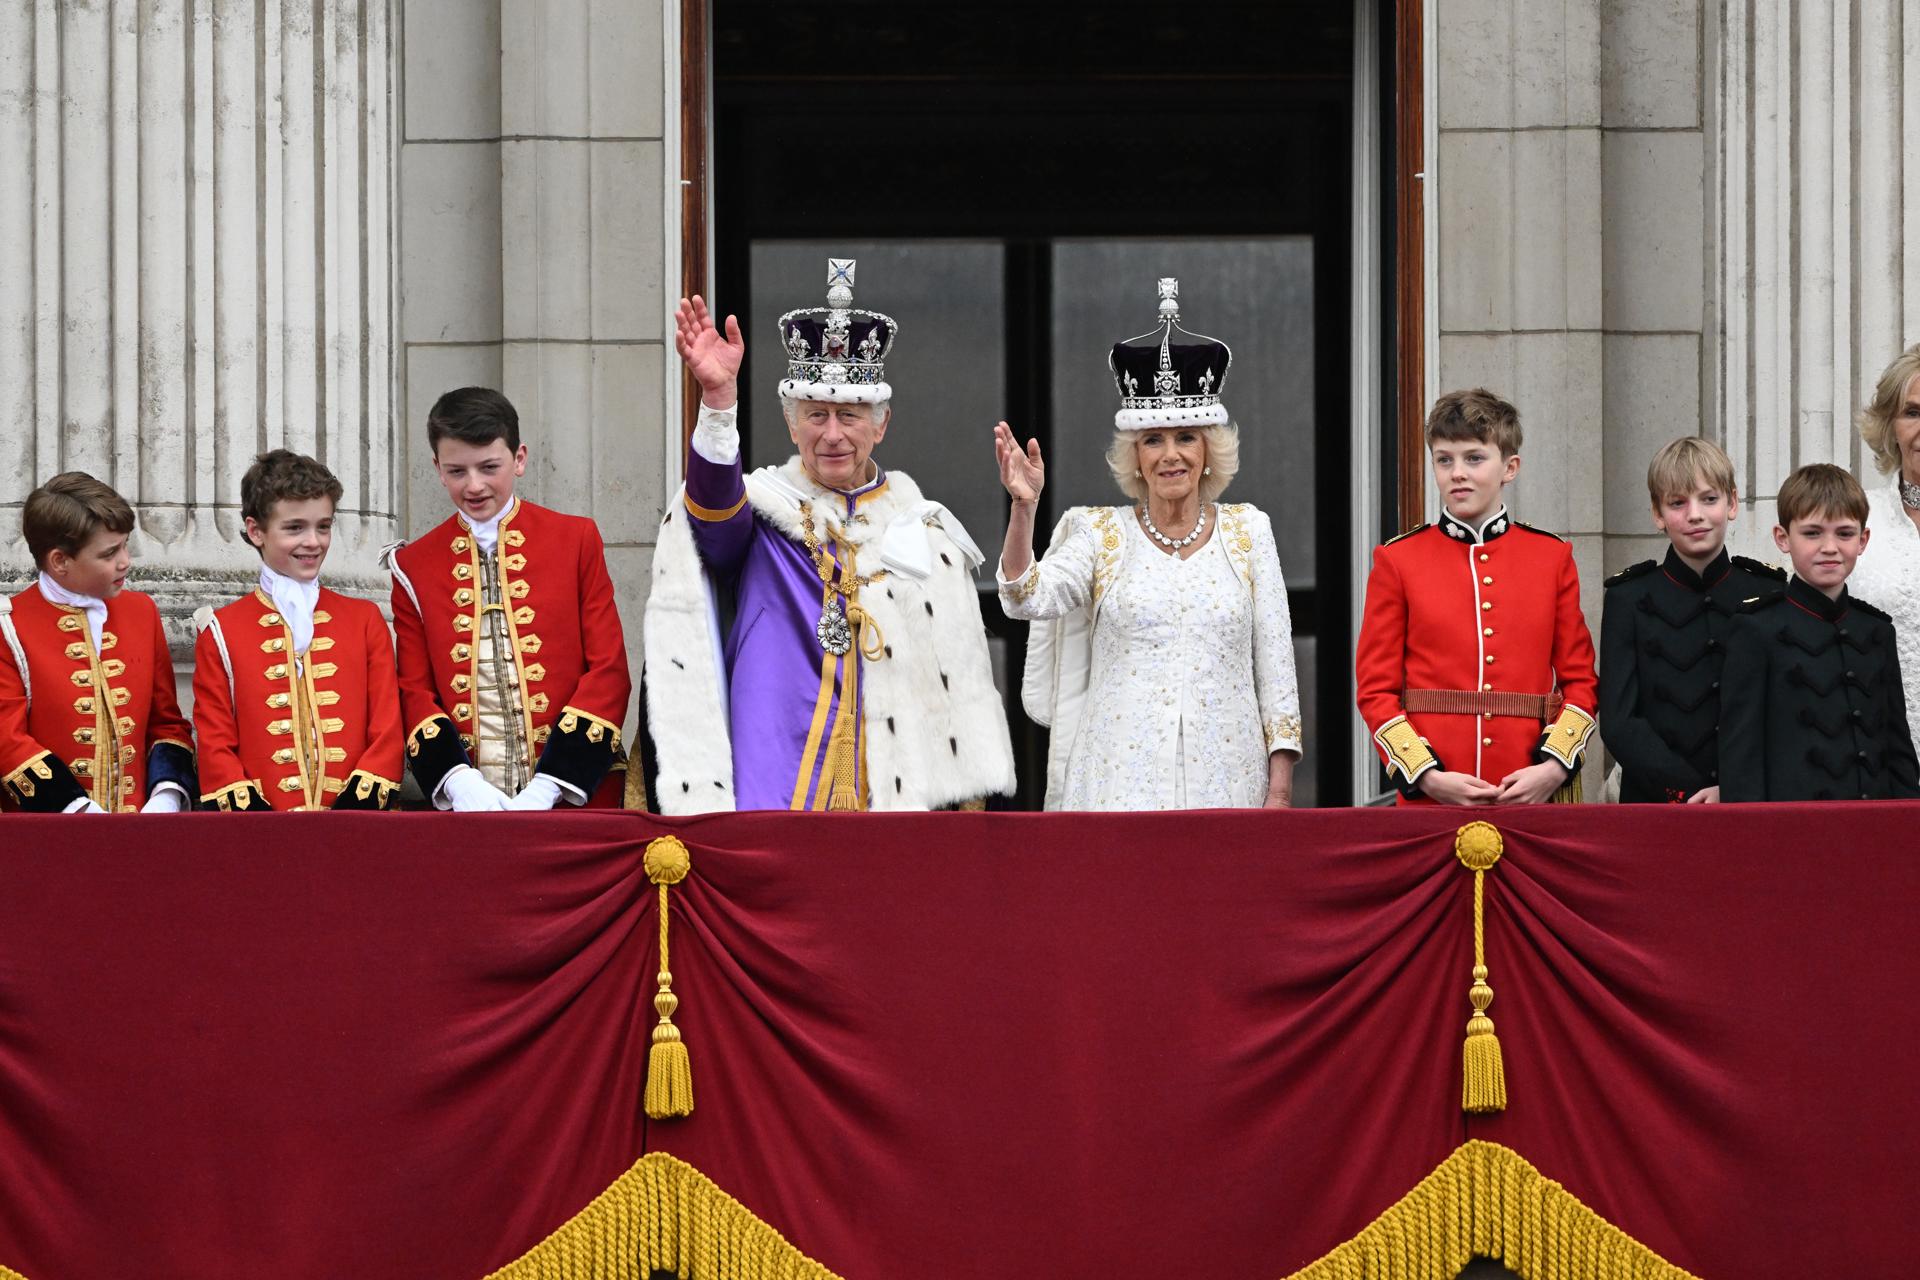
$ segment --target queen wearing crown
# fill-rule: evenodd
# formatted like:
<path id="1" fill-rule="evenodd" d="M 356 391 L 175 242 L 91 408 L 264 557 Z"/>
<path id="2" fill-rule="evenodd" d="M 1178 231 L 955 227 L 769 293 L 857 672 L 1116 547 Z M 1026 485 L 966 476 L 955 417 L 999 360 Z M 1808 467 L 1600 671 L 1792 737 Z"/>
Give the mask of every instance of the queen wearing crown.
<path id="1" fill-rule="evenodd" d="M 1113 347 L 1109 362 L 1122 398 L 1107 462 L 1128 506 L 1070 508 L 1054 529 L 1045 559 L 1035 562 L 1032 550 L 1034 511 L 1046 474 L 1037 440 L 1022 448 L 1005 421 L 994 428 L 1000 477 L 1012 500 L 998 577 L 1001 602 L 1008 616 L 1032 620 L 1022 698 L 1029 716 L 1050 727 L 1047 809 L 1123 810 L 1289 806 L 1302 733 L 1289 610 L 1271 522 L 1256 506 L 1218 502 L 1238 466 L 1238 434 L 1219 395 L 1232 359 L 1228 346 L 1180 327 L 1177 281 L 1162 278 L 1157 328 Z"/>
<path id="2" fill-rule="evenodd" d="M 885 470 L 873 456 L 891 428 L 891 392 L 882 365 L 898 331 L 890 316 L 851 307 L 855 262 L 830 259 L 827 307 L 789 311 L 778 323 L 789 372 L 778 389 L 796 457 L 745 474 L 737 424 L 737 380 L 745 345 L 733 316 L 718 329 L 702 299 L 680 300 L 675 347 L 703 390 L 683 488 L 660 527 L 645 621 L 644 672 L 661 810 L 671 814 L 736 809 L 897 810 L 955 806 L 1014 789 L 1013 759 L 1003 705 L 994 685 L 973 572 L 985 558 L 952 514 L 901 472 Z"/>

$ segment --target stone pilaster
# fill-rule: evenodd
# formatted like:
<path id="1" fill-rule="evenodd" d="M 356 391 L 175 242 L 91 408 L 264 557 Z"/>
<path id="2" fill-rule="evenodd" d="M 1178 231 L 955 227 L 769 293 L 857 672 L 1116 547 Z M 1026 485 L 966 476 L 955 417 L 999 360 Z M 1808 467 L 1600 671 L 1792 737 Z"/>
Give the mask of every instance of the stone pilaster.
<path id="1" fill-rule="evenodd" d="M 182 657 L 192 608 L 235 595 L 258 571 L 238 514 L 239 478 L 261 449 L 283 446 L 318 456 L 346 486 L 327 579 L 342 589 L 385 593 L 376 553 L 395 534 L 397 494 L 393 424 L 388 0 L 100 0 L 96 4 L 0 4 L 0 163 L 11 179 L 0 187 L 0 550 L 12 579 L 31 570 L 19 529 L 21 503 L 40 478 L 81 468 L 116 486 L 138 510 L 135 583 L 159 598 Z"/>
<path id="2" fill-rule="evenodd" d="M 1920 167 L 1911 158 L 1920 143 L 1920 0 L 1783 0 L 1713 6 L 1708 28 L 1712 123 L 1711 296 L 1718 333 L 1709 355 L 1707 389 L 1754 510 L 1745 522 L 1741 544 L 1771 555 L 1772 498 L 1794 466 L 1831 460 L 1874 476 L 1858 440 L 1853 419 L 1879 372 L 1904 346 L 1920 339 Z"/>

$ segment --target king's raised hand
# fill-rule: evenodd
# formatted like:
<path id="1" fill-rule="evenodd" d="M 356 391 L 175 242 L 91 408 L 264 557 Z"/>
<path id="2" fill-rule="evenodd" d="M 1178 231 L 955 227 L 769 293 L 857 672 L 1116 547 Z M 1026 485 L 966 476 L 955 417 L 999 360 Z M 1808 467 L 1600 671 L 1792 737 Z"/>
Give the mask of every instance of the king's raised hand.
<path id="1" fill-rule="evenodd" d="M 744 342 L 736 317 L 726 316 L 724 334 L 715 324 L 703 299 L 697 295 L 690 299 L 682 298 L 676 313 L 675 347 L 679 354 L 702 388 L 704 405 L 714 409 L 731 408 L 737 401 L 737 378 L 744 356 Z"/>

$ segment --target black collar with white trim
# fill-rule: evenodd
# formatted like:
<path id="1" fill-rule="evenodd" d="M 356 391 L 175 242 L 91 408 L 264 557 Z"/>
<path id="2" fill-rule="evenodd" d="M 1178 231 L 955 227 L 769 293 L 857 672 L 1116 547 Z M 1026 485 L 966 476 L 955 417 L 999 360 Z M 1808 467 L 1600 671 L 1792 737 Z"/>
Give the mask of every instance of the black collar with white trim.
<path id="1" fill-rule="evenodd" d="M 1443 509 L 1436 525 L 1449 537 L 1470 544 L 1477 545 L 1487 543 L 1501 536 L 1513 526 L 1504 505 L 1488 517 L 1478 529 L 1466 522 L 1453 517 Z"/>

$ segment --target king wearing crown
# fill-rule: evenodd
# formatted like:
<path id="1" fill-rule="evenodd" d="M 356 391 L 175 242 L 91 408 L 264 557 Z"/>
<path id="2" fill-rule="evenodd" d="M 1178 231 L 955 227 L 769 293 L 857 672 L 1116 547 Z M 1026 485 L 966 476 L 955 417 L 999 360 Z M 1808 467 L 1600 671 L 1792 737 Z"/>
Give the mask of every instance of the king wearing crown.
<path id="1" fill-rule="evenodd" d="M 1015 773 L 1003 706 L 993 681 L 973 573 L 984 557 L 952 514 L 899 471 L 884 470 L 873 457 L 892 423 L 883 363 L 897 332 L 891 317 L 851 307 L 855 262 L 831 259 L 826 307 L 789 312 L 778 321 L 789 370 L 778 391 L 796 455 L 782 465 L 744 472 L 737 423 L 737 377 L 746 349 L 734 316 L 718 329 L 701 298 L 681 299 L 675 346 L 703 389 L 683 487 L 660 527 L 645 625 L 645 694 L 655 745 L 659 807 L 668 814 L 736 809 L 895 810 L 953 806 L 1012 791 Z"/>

